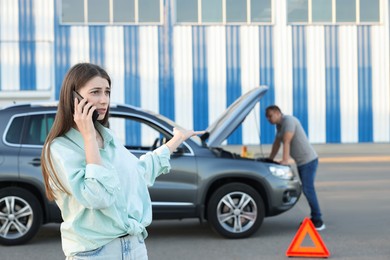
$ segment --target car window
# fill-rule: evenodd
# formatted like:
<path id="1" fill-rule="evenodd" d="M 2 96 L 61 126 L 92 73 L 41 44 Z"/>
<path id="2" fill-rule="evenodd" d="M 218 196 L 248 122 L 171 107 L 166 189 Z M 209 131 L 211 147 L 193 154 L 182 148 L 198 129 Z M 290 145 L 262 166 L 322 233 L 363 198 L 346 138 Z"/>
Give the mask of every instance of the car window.
<path id="1" fill-rule="evenodd" d="M 13 144 L 20 144 L 21 132 L 23 128 L 23 125 L 24 117 L 15 117 L 12 121 L 8 130 L 5 138 L 6 142 Z"/>
<path id="2" fill-rule="evenodd" d="M 22 142 L 22 144 L 39 145 L 43 145 L 50 129 L 51 128 L 54 121 L 55 114 L 38 114 L 40 115 L 35 115 L 29 116 L 29 120 L 26 121 L 26 125 Z"/>
<path id="3" fill-rule="evenodd" d="M 166 142 L 170 137 L 169 137 L 149 122 L 138 119 L 131 118 L 127 118 L 111 117 L 109 121 L 110 129 L 114 131 L 119 140 L 125 145 L 127 149 L 136 150 L 152 150 L 160 146 Z"/>

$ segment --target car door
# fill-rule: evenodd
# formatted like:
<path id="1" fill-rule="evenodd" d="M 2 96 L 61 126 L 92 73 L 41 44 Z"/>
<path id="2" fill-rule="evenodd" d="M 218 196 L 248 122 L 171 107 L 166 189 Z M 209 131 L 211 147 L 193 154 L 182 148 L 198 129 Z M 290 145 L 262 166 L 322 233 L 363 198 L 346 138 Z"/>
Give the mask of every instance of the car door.
<path id="1" fill-rule="evenodd" d="M 48 133 L 52 126 L 55 116 L 55 112 L 38 112 L 36 113 L 30 113 L 23 115 L 24 119 L 24 124 L 22 134 L 19 157 L 18 156 L 19 175 L 20 179 L 27 183 L 34 186 L 37 190 L 31 189 L 35 196 L 40 199 L 45 196 L 45 190 L 42 172 L 41 169 L 41 160 L 40 160 L 42 148 Z M 61 221 L 60 211 L 54 202 L 46 200 L 46 213 L 47 221 L 52 221 L 56 222 Z"/>
<path id="2" fill-rule="evenodd" d="M 196 213 L 196 208 L 195 204 L 197 191 L 197 170 L 195 157 L 188 145 L 183 144 L 178 151 L 171 154 L 171 169 L 170 173 L 159 176 L 156 180 L 153 186 L 149 188 L 150 195 L 152 200 L 154 218 L 176 218 L 182 216 L 192 216 Z M 119 117 L 111 115 L 110 122 L 110 127 L 116 134 L 130 152 L 139 158 L 142 155 L 155 149 L 164 143 L 172 137 L 152 120 L 145 118 L 129 117 Z"/>
<path id="3" fill-rule="evenodd" d="M 22 132 L 24 121 L 24 117 L 17 117 L 13 116 L 10 120 L 8 124 L 5 128 L 5 132 L 1 142 L 0 151 L 0 164 L 1 170 L 0 181 L 4 180 L 7 181 L 10 179 L 16 179 L 19 177 L 18 166 L 18 158 L 20 150 L 21 144 L 20 144 Z"/>
<path id="4" fill-rule="evenodd" d="M 31 183 L 34 183 L 36 187 L 40 187 L 42 193 L 44 192 L 43 179 L 41 168 L 41 163 L 40 159 L 42 148 L 49 130 L 54 121 L 55 113 L 39 113 L 35 114 L 28 114 L 24 115 L 24 125 L 22 135 L 18 166 L 19 164 L 19 172 L 20 178 L 25 180 Z"/>

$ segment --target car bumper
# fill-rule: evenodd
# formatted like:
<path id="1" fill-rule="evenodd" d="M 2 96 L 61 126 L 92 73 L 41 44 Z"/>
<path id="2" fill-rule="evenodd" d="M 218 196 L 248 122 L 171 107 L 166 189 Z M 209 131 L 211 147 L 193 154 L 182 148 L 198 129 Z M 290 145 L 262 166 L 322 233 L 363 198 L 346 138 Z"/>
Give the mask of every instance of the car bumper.
<path id="1" fill-rule="evenodd" d="M 301 195 L 302 190 L 301 189 L 301 185 L 300 181 L 296 178 L 296 179 L 289 181 L 285 181 L 281 180 L 276 182 L 276 184 L 272 188 L 274 191 L 270 193 L 275 195 L 271 198 L 269 198 L 269 209 L 266 216 L 274 216 L 282 213 L 292 208 L 298 201 Z M 274 181 L 270 183 L 275 183 L 275 179 Z"/>

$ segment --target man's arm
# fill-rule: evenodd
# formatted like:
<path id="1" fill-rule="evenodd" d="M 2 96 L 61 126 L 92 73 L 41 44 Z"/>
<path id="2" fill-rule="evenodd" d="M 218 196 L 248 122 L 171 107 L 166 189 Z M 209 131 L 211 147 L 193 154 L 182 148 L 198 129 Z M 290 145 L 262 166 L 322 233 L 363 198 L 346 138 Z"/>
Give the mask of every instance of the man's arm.
<path id="1" fill-rule="evenodd" d="M 289 163 L 290 155 L 291 141 L 294 135 L 294 133 L 292 132 L 286 132 L 283 136 L 283 153 L 282 160 L 280 163 L 284 165 L 288 165 Z"/>
<path id="2" fill-rule="evenodd" d="M 279 150 L 281 142 L 281 139 L 277 137 L 276 137 L 273 143 L 270 156 L 269 155 L 269 159 L 274 160 L 275 157 Z"/>

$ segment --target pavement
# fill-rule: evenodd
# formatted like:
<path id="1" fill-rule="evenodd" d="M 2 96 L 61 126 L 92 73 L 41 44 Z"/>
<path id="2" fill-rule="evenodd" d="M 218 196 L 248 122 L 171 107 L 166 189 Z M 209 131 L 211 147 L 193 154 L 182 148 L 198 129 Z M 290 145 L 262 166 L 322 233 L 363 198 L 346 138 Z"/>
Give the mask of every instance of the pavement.
<path id="1" fill-rule="evenodd" d="M 318 154 L 320 163 L 339 163 L 362 162 L 390 162 L 390 143 L 350 143 L 346 144 L 312 144 Z M 247 157 L 267 157 L 270 153 L 272 146 L 270 145 L 246 145 L 247 149 Z M 243 145 L 227 145 L 229 146 L 224 146 L 224 148 L 235 153 L 241 154 Z M 281 147 L 278 154 L 275 159 L 280 161 L 282 147 Z"/>

